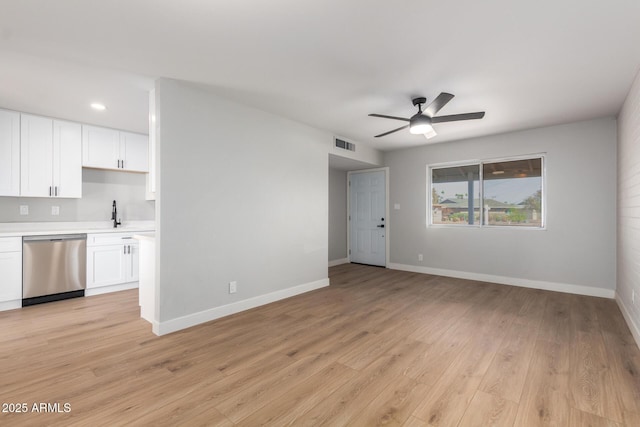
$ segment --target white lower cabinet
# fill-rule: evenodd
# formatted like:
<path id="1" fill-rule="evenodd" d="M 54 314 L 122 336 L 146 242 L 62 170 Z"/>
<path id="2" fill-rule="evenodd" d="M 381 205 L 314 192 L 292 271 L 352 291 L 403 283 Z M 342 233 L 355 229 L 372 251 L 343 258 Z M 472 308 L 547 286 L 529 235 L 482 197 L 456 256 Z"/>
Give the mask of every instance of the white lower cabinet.
<path id="1" fill-rule="evenodd" d="M 12 309 L 21 307 L 22 293 L 22 239 L 19 237 L 0 238 L 0 310 Z"/>
<path id="2" fill-rule="evenodd" d="M 133 239 L 133 235 L 128 233 L 108 233 L 103 234 L 88 234 L 87 239 L 87 295 L 136 287 L 139 279 L 139 242 Z M 100 292 L 96 290 L 102 288 Z"/>

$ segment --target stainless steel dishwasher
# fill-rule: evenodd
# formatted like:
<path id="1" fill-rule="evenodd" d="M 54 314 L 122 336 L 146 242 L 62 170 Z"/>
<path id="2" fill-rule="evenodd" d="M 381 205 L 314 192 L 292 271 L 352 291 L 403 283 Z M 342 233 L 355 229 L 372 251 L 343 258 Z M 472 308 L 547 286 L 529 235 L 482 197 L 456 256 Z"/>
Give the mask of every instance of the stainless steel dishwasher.
<path id="1" fill-rule="evenodd" d="M 22 305 L 26 306 L 46 302 L 82 296 L 86 287 L 86 234 L 31 236 L 23 238 L 23 288 Z"/>

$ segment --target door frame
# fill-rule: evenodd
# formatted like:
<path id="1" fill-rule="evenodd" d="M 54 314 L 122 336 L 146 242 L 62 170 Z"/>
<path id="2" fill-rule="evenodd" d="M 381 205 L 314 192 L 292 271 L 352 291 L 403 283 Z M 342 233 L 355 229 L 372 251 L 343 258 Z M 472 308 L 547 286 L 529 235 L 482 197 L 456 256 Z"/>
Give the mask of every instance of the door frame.
<path id="1" fill-rule="evenodd" d="M 351 261 L 351 220 L 350 222 L 351 208 L 350 204 L 351 196 L 350 178 L 352 174 L 383 171 L 385 178 L 385 248 L 385 264 L 384 268 L 388 268 L 390 261 L 390 224 L 391 222 L 389 218 L 389 167 L 380 167 L 378 168 L 366 169 L 347 172 L 347 180 L 346 184 L 347 188 L 347 257 L 349 264 Z"/>

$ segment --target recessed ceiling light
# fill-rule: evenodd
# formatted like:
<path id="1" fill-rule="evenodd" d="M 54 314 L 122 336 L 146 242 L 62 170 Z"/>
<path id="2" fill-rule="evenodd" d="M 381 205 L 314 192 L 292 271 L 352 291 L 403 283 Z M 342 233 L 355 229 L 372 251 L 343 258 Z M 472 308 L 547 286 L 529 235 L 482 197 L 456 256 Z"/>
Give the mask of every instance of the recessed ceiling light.
<path id="1" fill-rule="evenodd" d="M 98 103 L 91 103 L 90 106 L 94 109 L 99 111 L 103 111 L 107 109 L 107 108 L 104 104 Z"/>

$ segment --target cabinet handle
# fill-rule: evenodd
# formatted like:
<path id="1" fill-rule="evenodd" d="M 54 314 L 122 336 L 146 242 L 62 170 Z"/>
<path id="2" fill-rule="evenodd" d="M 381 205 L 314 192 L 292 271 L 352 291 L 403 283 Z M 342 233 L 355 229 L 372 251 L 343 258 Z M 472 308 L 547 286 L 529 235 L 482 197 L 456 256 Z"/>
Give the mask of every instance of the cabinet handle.
<path id="1" fill-rule="evenodd" d="M 51 198 L 52 194 L 52 188 L 50 185 L 49 190 L 49 195 Z"/>
<path id="2" fill-rule="evenodd" d="M 58 194 L 58 188 L 59 187 L 55 186 L 55 195 L 57 198 Z"/>
<path id="3" fill-rule="evenodd" d="M 126 245 L 124 245 L 123 250 L 124 250 L 124 254 L 126 254 Z"/>
<path id="4" fill-rule="evenodd" d="M 117 160 L 118 164 L 118 168 L 120 168 L 120 160 L 119 159 Z"/>
<path id="5" fill-rule="evenodd" d="M 121 160 L 122 167 L 124 170 L 124 160 Z"/>

